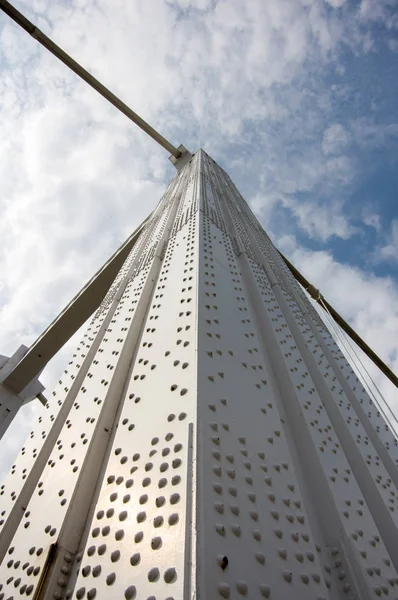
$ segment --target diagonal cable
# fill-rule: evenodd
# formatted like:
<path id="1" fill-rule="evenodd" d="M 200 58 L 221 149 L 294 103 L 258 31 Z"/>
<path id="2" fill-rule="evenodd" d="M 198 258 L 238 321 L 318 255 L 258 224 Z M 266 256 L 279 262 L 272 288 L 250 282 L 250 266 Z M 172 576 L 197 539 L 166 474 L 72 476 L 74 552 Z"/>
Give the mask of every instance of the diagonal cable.
<path id="1" fill-rule="evenodd" d="M 70 56 L 65 52 L 13 6 L 6 0 L 0 0 L 0 9 L 4 12 L 43 46 L 73 71 L 114 106 L 144 131 L 164 148 L 170 152 L 175 158 L 181 157 L 181 151 L 168 141 L 107 88 L 102 84 Z"/>
<path id="2" fill-rule="evenodd" d="M 357 333 L 329 303 L 320 293 L 290 262 L 279 250 L 278 252 L 282 259 L 294 277 L 310 295 L 313 299 L 325 309 L 326 306 L 328 312 L 334 320 L 341 328 L 357 345 L 366 355 L 394 385 L 398 388 L 398 377 L 394 373 Z"/>

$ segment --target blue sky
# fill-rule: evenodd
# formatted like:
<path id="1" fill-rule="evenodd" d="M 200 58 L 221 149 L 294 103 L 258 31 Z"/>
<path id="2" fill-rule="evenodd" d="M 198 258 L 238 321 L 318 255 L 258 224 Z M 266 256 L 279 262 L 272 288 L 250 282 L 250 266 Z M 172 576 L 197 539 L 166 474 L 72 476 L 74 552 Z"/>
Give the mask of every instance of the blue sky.
<path id="1" fill-rule="evenodd" d="M 398 2 L 394 0 L 156 0 L 18 0 L 14 4 L 51 37 L 176 145 L 183 143 L 193 151 L 201 146 L 228 172 L 277 245 L 398 372 Z M 77 78 L 4 15 L 0 14 L 0 177 L 1 184 L 0 259 L 0 353 L 12 354 L 20 343 L 32 343 L 50 321 L 157 203 L 174 172 L 165 152 Z M 3 444 L 5 449 L 0 474 L 7 470 L 41 408 L 37 403 L 24 409 Z M 74 341 L 50 364 L 43 377 L 49 391 L 67 359 Z M 397 407 L 396 394 L 375 371 L 371 371 L 393 408 Z"/>

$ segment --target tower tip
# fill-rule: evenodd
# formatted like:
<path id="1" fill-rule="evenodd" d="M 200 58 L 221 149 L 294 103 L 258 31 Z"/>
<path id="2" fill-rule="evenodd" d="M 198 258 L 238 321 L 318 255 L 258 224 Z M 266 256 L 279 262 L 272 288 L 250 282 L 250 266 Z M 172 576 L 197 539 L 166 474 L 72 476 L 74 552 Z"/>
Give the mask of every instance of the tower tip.
<path id="1" fill-rule="evenodd" d="M 179 172 L 189 161 L 190 161 L 193 155 L 193 154 L 182 145 L 181 144 L 178 148 L 178 149 L 181 153 L 179 157 L 177 159 L 174 155 L 170 155 L 169 159 L 173 164 Z"/>

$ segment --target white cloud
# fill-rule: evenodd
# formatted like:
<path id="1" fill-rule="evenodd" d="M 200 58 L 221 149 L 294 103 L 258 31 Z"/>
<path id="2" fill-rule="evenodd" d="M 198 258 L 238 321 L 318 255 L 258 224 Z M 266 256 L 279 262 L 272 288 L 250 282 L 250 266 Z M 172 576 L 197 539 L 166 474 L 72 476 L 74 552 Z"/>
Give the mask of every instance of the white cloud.
<path id="1" fill-rule="evenodd" d="M 396 140 L 398 140 L 398 123 L 394 122 L 388 123 L 374 123 L 371 119 L 363 117 L 356 120 L 351 124 L 351 132 L 356 141 L 361 147 L 375 149 L 390 144 Z"/>
<path id="2" fill-rule="evenodd" d="M 398 263 L 398 219 L 392 221 L 391 225 L 391 229 L 387 237 L 387 240 L 385 244 L 380 246 L 376 253 L 378 260 L 385 260 L 393 262 Z"/>
<path id="3" fill-rule="evenodd" d="M 322 142 L 322 148 L 323 152 L 327 155 L 332 154 L 337 154 L 344 150 L 349 142 L 349 135 L 342 125 L 338 123 L 334 123 L 325 130 Z"/>
<path id="4" fill-rule="evenodd" d="M 387 41 L 389 49 L 393 52 L 398 52 L 398 40 L 394 39 L 395 38 L 391 38 Z"/>
<path id="5" fill-rule="evenodd" d="M 346 0 L 327 0 L 328 4 L 334 8 L 340 8 L 345 4 Z"/>
<path id="6" fill-rule="evenodd" d="M 397 25 L 396 16 L 396 7 L 395 0 L 361 0 L 360 11 L 361 18 L 371 21 L 382 22 L 389 28 Z"/>
<path id="7" fill-rule="evenodd" d="M 364 224 L 375 229 L 377 233 L 380 233 L 382 229 L 380 215 L 373 212 L 368 208 L 369 209 L 365 209 L 362 215 L 362 220 Z"/>
<path id="8" fill-rule="evenodd" d="M 301 229 L 310 237 L 326 242 L 334 235 L 343 239 L 349 239 L 357 230 L 350 224 L 348 219 L 342 214 L 340 202 L 332 201 L 326 206 L 318 204 L 315 202 L 303 202 L 292 203 L 290 207 L 293 214 L 296 218 Z"/>
<path id="9" fill-rule="evenodd" d="M 291 156 L 278 156 L 270 161 L 260 179 L 261 194 L 257 190 L 251 199 L 255 206 L 256 211 L 265 219 L 271 214 L 272 208 L 279 205 L 288 210 L 296 220 L 297 226 L 311 238 L 324 242 L 335 236 L 346 240 L 358 231 L 344 209 L 347 192 L 355 179 L 357 172 L 357 168 L 354 161 L 346 155 L 327 157 L 315 146 L 310 146 Z"/>

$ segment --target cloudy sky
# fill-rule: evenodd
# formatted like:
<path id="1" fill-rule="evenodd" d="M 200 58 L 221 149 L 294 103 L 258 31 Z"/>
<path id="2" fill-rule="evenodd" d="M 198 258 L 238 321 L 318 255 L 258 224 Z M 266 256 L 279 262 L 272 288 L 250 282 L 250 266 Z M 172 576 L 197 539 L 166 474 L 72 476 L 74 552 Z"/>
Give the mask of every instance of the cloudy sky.
<path id="1" fill-rule="evenodd" d="M 201 146 L 226 169 L 276 243 L 381 355 L 398 372 L 398 1 L 388 0 L 18 0 L 14 6 L 176 145 L 182 143 L 195 152 Z M 0 354 L 12 354 L 21 343 L 29 345 L 155 205 L 175 172 L 163 150 L 1 13 L 0 18 Z M 4 476 L 41 408 L 37 400 L 22 411 L 1 445 L 0 480 Z M 48 367 L 41 380 L 51 389 L 70 353 L 73 341 Z M 375 371 L 371 372 L 390 404 L 398 409 L 398 393 Z"/>

